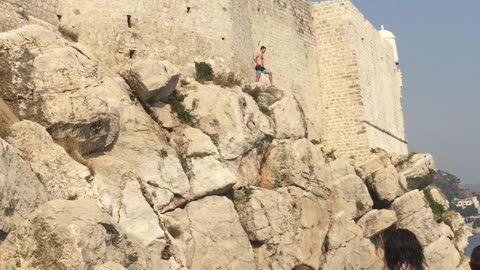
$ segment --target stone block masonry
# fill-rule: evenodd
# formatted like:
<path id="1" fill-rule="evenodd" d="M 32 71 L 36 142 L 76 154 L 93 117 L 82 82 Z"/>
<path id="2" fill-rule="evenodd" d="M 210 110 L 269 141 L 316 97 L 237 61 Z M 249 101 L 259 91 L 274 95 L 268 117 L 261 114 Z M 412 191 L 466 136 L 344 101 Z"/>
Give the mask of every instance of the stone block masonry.
<path id="1" fill-rule="evenodd" d="M 30 15 L 69 30 L 78 36 L 78 41 L 89 46 L 99 60 L 101 72 L 106 76 L 114 75 L 126 65 L 140 58 L 166 59 L 179 66 L 184 74 L 192 74 L 194 61 L 211 61 L 218 70 L 235 72 L 248 80 L 253 80 L 254 74 L 252 59 L 255 52 L 262 45 L 267 47 L 266 67 L 273 71 L 275 84 L 280 88 L 291 92 L 301 105 L 306 117 L 308 138 L 321 139 L 337 149 L 342 156 L 354 155 L 360 158 L 366 158 L 371 148 L 379 147 L 392 152 L 407 153 L 401 103 L 401 78 L 395 67 L 392 50 L 350 2 L 345 0 L 324 1 L 317 4 L 304 0 L 127 0 L 105 1 L 73 0 L 5 0 L 7 2 L 22 8 Z"/>

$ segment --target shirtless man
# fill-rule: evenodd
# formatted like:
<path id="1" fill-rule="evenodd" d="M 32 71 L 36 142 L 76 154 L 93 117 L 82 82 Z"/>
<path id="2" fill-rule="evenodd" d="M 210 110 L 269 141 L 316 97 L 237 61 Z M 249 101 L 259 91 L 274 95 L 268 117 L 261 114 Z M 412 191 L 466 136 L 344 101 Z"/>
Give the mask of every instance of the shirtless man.
<path id="1" fill-rule="evenodd" d="M 266 47 L 265 46 L 261 46 L 260 51 L 255 55 L 253 60 L 255 64 L 256 78 L 256 82 L 258 82 L 260 80 L 261 74 L 268 74 L 269 76 L 270 84 L 273 85 L 273 81 L 272 72 L 268 71 L 264 66 L 264 55 L 266 51 Z"/>

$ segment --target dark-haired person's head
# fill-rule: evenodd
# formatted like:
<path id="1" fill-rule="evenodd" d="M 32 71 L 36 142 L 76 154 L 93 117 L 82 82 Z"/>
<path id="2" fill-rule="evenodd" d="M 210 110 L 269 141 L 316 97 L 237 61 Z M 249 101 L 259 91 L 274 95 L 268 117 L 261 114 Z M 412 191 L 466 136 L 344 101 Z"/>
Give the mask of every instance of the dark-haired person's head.
<path id="1" fill-rule="evenodd" d="M 478 247 L 475 247 L 471 254 L 470 264 L 470 268 L 473 270 L 480 270 L 480 246 L 476 246 Z"/>
<path id="2" fill-rule="evenodd" d="M 265 52 L 267 48 L 265 46 L 261 46 L 260 50 L 264 53 Z"/>
<path id="3" fill-rule="evenodd" d="M 308 265 L 304 264 L 299 264 L 301 265 L 297 265 L 292 268 L 292 270 L 315 270 L 314 268 Z"/>
<path id="4" fill-rule="evenodd" d="M 385 260 L 389 270 L 401 270 L 405 269 L 414 270 L 424 270 L 424 261 L 423 248 L 416 237 L 415 234 L 408 230 L 402 229 L 397 229 L 387 234 L 387 238 L 385 244 Z"/>

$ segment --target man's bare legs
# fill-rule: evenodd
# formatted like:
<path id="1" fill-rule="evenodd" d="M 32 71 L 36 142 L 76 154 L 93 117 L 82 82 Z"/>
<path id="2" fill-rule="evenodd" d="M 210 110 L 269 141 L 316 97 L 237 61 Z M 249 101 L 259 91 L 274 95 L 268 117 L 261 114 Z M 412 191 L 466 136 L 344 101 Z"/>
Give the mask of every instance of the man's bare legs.
<path id="1" fill-rule="evenodd" d="M 260 82 L 259 81 L 261 77 L 261 74 L 260 73 L 256 73 L 256 82 Z"/>
<path id="2" fill-rule="evenodd" d="M 269 72 L 266 73 L 270 76 L 269 77 L 270 85 L 273 86 L 273 73 L 269 71 Z"/>

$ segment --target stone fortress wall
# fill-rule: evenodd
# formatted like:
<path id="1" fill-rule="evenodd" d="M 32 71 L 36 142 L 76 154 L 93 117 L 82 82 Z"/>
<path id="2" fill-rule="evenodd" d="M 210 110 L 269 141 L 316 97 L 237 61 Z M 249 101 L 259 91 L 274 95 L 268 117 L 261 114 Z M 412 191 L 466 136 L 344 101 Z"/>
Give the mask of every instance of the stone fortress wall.
<path id="1" fill-rule="evenodd" d="M 392 152 L 407 153 L 400 100 L 401 91 L 399 75 L 392 64 L 392 51 L 349 1 L 343 0 L 327 1 L 316 4 L 303 0 L 139 0 L 96 1 L 90 0 L 5 0 L 21 8 L 30 15 L 47 21 L 77 35 L 79 42 L 88 45 L 104 67 L 101 71 L 108 75 L 108 69 L 117 72 L 137 58 L 149 58 L 166 59 L 174 63 L 187 73 L 193 71 L 193 61 L 208 60 L 217 68 L 228 71 L 233 71 L 249 79 L 254 77 L 252 57 L 260 45 L 268 46 L 266 66 L 274 72 L 275 84 L 282 89 L 288 89 L 299 102 L 307 118 L 308 136 L 312 139 L 323 138 L 329 145 L 338 148 L 341 155 L 367 156 L 371 148 L 380 147 Z"/>

